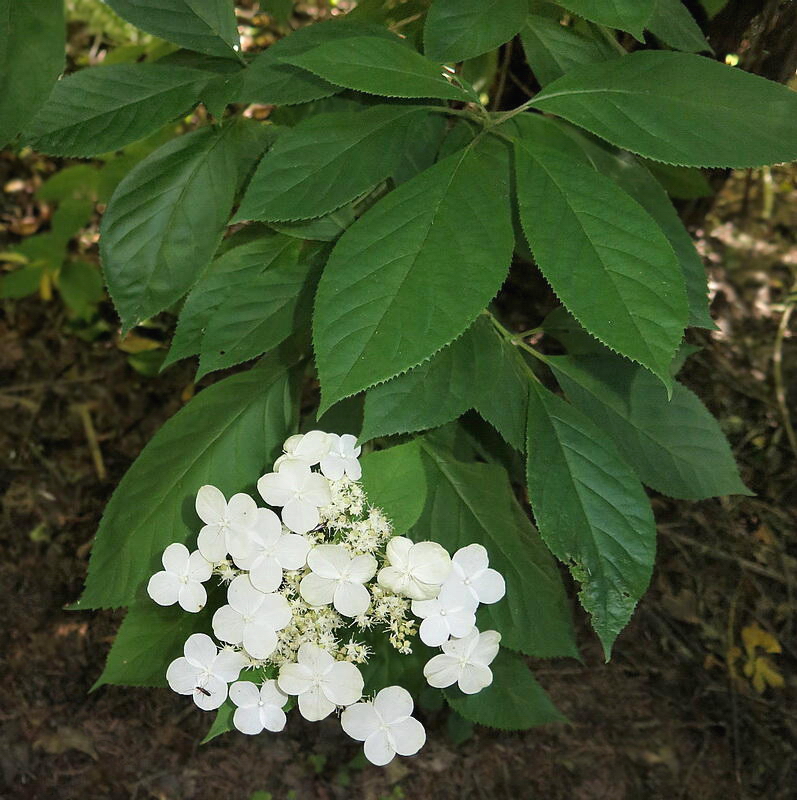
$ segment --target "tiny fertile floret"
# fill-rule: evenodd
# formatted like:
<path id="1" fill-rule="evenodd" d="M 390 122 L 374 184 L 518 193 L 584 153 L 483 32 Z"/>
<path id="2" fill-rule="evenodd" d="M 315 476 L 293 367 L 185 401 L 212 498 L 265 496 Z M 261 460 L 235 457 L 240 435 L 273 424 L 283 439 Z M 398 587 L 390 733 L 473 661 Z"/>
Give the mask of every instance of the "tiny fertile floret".
<path id="1" fill-rule="evenodd" d="M 228 702 L 233 726 L 245 735 L 283 731 L 291 696 L 305 720 L 318 721 L 338 712 L 344 732 L 363 744 L 365 757 L 377 766 L 419 752 L 427 737 L 422 723 L 413 716 L 414 702 L 405 688 L 393 685 L 372 694 L 360 670 L 378 651 L 381 658 L 402 658 L 412 652 L 417 640 L 442 650 L 428 661 L 423 671 L 428 683 L 437 689 L 456 685 L 466 694 L 474 694 L 492 683 L 491 664 L 499 650 L 500 633 L 476 629 L 476 612 L 480 604 L 500 602 L 507 590 L 502 575 L 490 566 L 487 549 L 475 542 L 450 554 L 440 543 L 393 535 L 392 523 L 383 510 L 369 505 L 362 486 L 361 448 L 354 437 L 315 430 L 289 437 L 272 469 L 257 481 L 258 492 L 269 507 L 260 507 L 252 496 L 240 492 L 229 497 L 212 484 L 198 488 L 195 507 L 202 524 L 194 553 L 182 541 L 169 545 L 162 554 L 163 569 L 151 577 L 146 590 L 156 603 L 196 614 L 210 603 L 212 630 L 221 647 L 206 633 L 193 633 L 185 642 L 183 654 L 169 665 L 166 676 L 170 688 L 192 698 L 199 709 L 213 710 Z M 205 584 L 215 576 L 221 590 L 208 593 Z"/>

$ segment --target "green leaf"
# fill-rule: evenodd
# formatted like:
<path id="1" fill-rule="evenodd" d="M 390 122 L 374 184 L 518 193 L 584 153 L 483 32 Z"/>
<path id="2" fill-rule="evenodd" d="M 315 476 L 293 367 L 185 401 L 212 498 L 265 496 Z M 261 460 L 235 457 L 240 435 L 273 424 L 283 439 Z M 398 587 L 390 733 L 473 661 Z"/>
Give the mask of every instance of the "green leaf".
<path id="1" fill-rule="evenodd" d="M 532 380 L 529 395 L 527 480 L 532 508 L 543 539 L 554 554 L 565 563 L 581 586 L 579 597 L 583 606 L 591 615 L 593 627 L 601 640 L 606 658 L 610 656 L 613 641 L 628 621 L 638 601 L 648 586 L 655 554 L 656 529 L 649 501 L 639 480 L 620 455 L 610 435 L 598 427 L 583 413 Z"/>
<path id="2" fill-rule="evenodd" d="M 424 50 L 428 57 L 442 63 L 457 62 L 477 56 L 494 49 L 513 38 L 524 24 L 528 11 L 528 0 L 434 0 L 428 13 L 424 27 Z"/>
<path id="3" fill-rule="evenodd" d="M 236 708 L 235 704 L 228 698 L 219 708 L 212 724 L 205 737 L 201 740 L 200 744 L 206 744 L 220 735 L 234 730 L 233 718 Z"/>
<path id="4" fill-rule="evenodd" d="M 360 439 L 366 441 L 377 437 L 417 431 L 442 425 L 474 408 L 501 432 L 508 442 L 520 450 L 524 449 L 526 409 L 526 377 L 523 364 L 514 348 L 506 345 L 486 316 L 481 316 L 464 334 L 429 360 L 414 368 L 368 390 L 366 394 L 364 421 Z"/>
<path id="5" fill-rule="evenodd" d="M 310 117 L 280 137 L 273 148 L 264 156 L 251 180 L 236 217 L 238 221 L 251 219 L 281 221 L 319 217 L 340 207 L 369 191 L 389 176 L 398 163 L 413 122 L 425 112 L 411 106 L 380 106 L 363 111 L 321 114 Z"/>
<path id="6" fill-rule="evenodd" d="M 222 298 L 210 318 L 201 345 L 198 378 L 212 371 L 229 367 L 256 357 L 278 345 L 296 331 L 303 331 L 309 328 L 313 295 L 323 263 L 309 254 L 300 255 L 301 242 L 281 235 L 266 241 L 272 246 L 259 249 L 259 268 L 256 273 L 240 272 L 234 278 L 245 278 L 229 282 Z"/>
<path id="7" fill-rule="evenodd" d="M 588 20 L 611 28 L 615 28 L 632 34 L 640 42 L 644 41 L 643 31 L 654 10 L 655 0 L 607 0 L 564 0 L 559 4 L 568 10 Z"/>
<path id="8" fill-rule="evenodd" d="M 629 154 L 620 152 L 611 152 L 594 140 L 566 123 L 558 122 L 553 123 L 560 131 L 566 133 L 571 141 L 577 144 L 581 153 L 595 169 L 613 180 L 645 209 L 657 223 L 670 243 L 680 264 L 685 280 L 689 311 L 688 324 L 709 329 L 716 328 L 708 310 L 708 291 L 705 267 L 690 235 L 665 192 L 648 170 Z"/>
<path id="9" fill-rule="evenodd" d="M 689 52 L 713 51 L 696 22 L 689 11 L 680 0 L 655 0 L 655 9 L 647 24 L 647 28 L 657 38 L 674 49 Z"/>
<path id="10" fill-rule="evenodd" d="M 417 365 L 462 334 L 496 293 L 507 275 L 513 247 L 513 233 L 508 193 L 508 176 L 495 169 L 488 151 L 471 148 L 446 158 L 405 183 L 379 201 L 346 231 L 334 248 L 319 285 L 314 322 L 314 340 L 322 391 L 322 408 Z M 504 144 L 490 139 L 486 144 L 502 148 Z"/>
<path id="11" fill-rule="evenodd" d="M 426 478 L 419 440 L 412 441 L 386 449 L 369 453 L 362 458 L 363 475 L 362 480 L 365 493 L 369 503 L 382 509 L 392 522 L 394 535 L 404 534 L 416 523 L 424 508 L 427 493 Z"/>
<path id="12" fill-rule="evenodd" d="M 107 658 L 105 669 L 92 688 L 96 689 L 105 684 L 128 686 L 167 687 L 165 675 L 170 662 L 182 655 L 185 641 L 192 634 L 198 632 L 211 633 L 210 620 L 213 608 L 210 603 L 198 614 L 187 614 L 178 607 L 162 608 L 147 597 L 131 605 L 118 631 Z"/>
<path id="13" fill-rule="evenodd" d="M 700 0 L 701 4 L 705 9 L 709 19 L 713 19 L 728 3 L 728 0 Z"/>
<path id="14" fill-rule="evenodd" d="M 671 497 L 694 500 L 730 494 L 750 494 L 740 479 L 731 451 L 718 423 L 694 394 L 680 383 L 675 383 L 672 399 L 668 400 L 663 388 L 650 374 L 608 353 L 602 356 L 554 357 L 548 361 L 568 399 L 613 439 L 623 457 L 646 485 Z"/>
<path id="15" fill-rule="evenodd" d="M 263 229 L 255 240 L 233 246 L 215 259 L 189 293 L 181 310 L 172 344 L 162 368 L 182 359 L 200 353 L 202 340 L 207 326 L 224 299 L 229 288 L 233 285 L 251 280 L 261 271 L 263 249 L 271 253 L 275 247 L 273 240 L 279 237 L 272 232 Z"/>
<path id="16" fill-rule="evenodd" d="M 618 59 L 575 69 L 547 86 L 533 99 L 533 105 L 545 112 L 559 115 L 618 146 L 652 159 L 687 166 L 709 166 L 750 167 L 797 160 L 797 93 L 784 86 L 697 55 L 659 51 L 640 51 Z"/>
<path id="17" fill-rule="evenodd" d="M 646 167 L 661 184 L 668 195 L 678 199 L 693 199 L 712 196 L 714 192 L 706 177 L 700 169 L 667 164 L 646 159 L 641 159 Z"/>
<path id="18" fill-rule="evenodd" d="M 417 636 L 412 642 L 412 652 L 408 654 L 401 654 L 389 643 L 388 636 L 383 630 L 375 629 L 357 637 L 369 646 L 371 654 L 367 662 L 359 666 L 364 680 L 366 694 L 375 693 L 389 686 L 398 685 L 408 690 L 416 699 L 427 685 L 423 673 L 423 666 L 435 653 L 432 649 L 423 644 Z"/>
<path id="19" fill-rule="evenodd" d="M 64 4 L 62 0 L 0 0 L 0 74 L 4 77 L 0 94 L 0 150 L 15 137 L 45 101 L 64 66 L 65 58 L 65 35 Z"/>
<path id="20" fill-rule="evenodd" d="M 67 167 L 56 172 L 50 177 L 36 190 L 35 195 L 39 199 L 49 203 L 59 203 L 65 200 L 80 199 L 98 200 L 98 194 L 100 171 L 93 165 L 80 163 Z"/>
<path id="21" fill-rule="evenodd" d="M 242 80 L 236 102 L 282 105 L 292 105 L 327 98 L 342 90 L 336 86 L 309 72 L 287 63 L 285 59 L 303 54 L 322 43 L 360 36 L 379 36 L 391 39 L 396 37 L 385 28 L 377 25 L 352 22 L 348 16 L 307 25 L 279 40 L 254 58 L 242 75 Z"/>
<path id="22" fill-rule="evenodd" d="M 102 277 L 99 269 L 95 266 L 82 261 L 71 261 L 64 264 L 59 272 L 57 279 L 58 290 L 67 306 L 76 314 L 81 317 L 87 317 L 96 310 L 96 306 L 105 297 Z"/>
<path id="23" fill-rule="evenodd" d="M 413 540 L 436 540 L 453 554 L 459 548 L 477 542 L 488 550 L 491 565 L 505 577 L 507 595 L 497 603 L 481 607 L 478 616 L 479 630 L 496 629 L 501 633 L 503 646 L 537 657 L 578 656 L 568 603 L 562 580 L 555 563 L 513 495 L 505 470 L 494 465 L 458 462 L 447 452 L 424 440 L 424 459 L 427 471 L 428 495 L 424 513 L 411 531 Z"/>
<path id="24" fill-rule="evenodd" d="M 438 158 L 440 145 L 448 129 L 446 116 L 439 113 L 429 113 L 412 116 L 409 122 L 409 129 L 397 162 L 392 171 L 391 176 L 395 185 L 399 185 L 432 166 Z"/>
<path id="25" fill-rule="evenodd" d="M 251 133 L 261 134 L 262 127 L 250 121 L 246 124 L 233 123 L 219 129 L 203 128 L 167 143 L 138 164 L 119 184 L 111 199 L 101 225 L 100 252 L 107 283 L 125 330 L 174 303 L 188 290 L 213 256 L 229 217 L 242 171 L 242 151 L 251 143 L 247 140 Z"/>
<path id="26" fill-rule="evenodd" d="M 534 141 L 523 139 L 516 143 L 517 188 L 520 220 L 537 264 L 563 303 L 588 331 L 612 348 L 644 365 L 669 385 L 669 365 L 681 341 L 688 314 L 683 276 L 671 245 L 650 215 L 615 183 L 578 162 L 544 147 L 536 147 Z"/>
<path id="27" fill-rule="evenodd" d="M 307 70 L 334 84 L 351 89 L 377 95 L 408 98 L 437 98 L 464 101 L 470 101 L 474 99 L 469 92 L 451 83 L 445 78 L 441 67 L 408 47 L 398 38 L 388 39 L 371 36 L 360 36 L 324 43 L 298 56 L 283 58 L 286 62 Z"/>
<path id="28" fill-rule="evenodd" d="M 235 58 L 239 43 L 233 0 L 104 0 L 116 13 L 142 30 L 192 50 L 221 57 Z"/>
<path id="29" fill-rule="evenodd" d="M 45 272 L 45 266 L 33 264 L 16 269 L 10 272 L 4 273 L 0 277 L 0 299 L 18 299 L 33 294 L 38 290 Z"/>
<path id="30" fill-rule="evenodd" d="M 294 415 L 295 383 L 288 370 L 300 357 L 286 348 L 271 354 L 261 366 L 222 380 L 201 392 L 158 431 L 122 479 L 106 507 L 92 551 L 85 592 L 74 608 L 81 609 L 116 607 L 129 604 L 157 566 L 162 550 L 173 541 L 188 543 L 197 535 L 200 524 L 193 510 L 195 493 L 207 482 L 219 487 L 227 495 L 250 488 L 266 466 L 274 461 L 292 427 Z"/>
<path id="31" fill-rule="evenodd" d="M 555 80 L 571 70 L 583 64 L 590 64 L 616 57 L 618 53 L 607 44 L 597 39 L 588 37 L 576 30 L 560 25 L 558 21 L 531 13 L 520 33 L 520 40 L 523 44 L 523 51 L 534 75 L 542 86 Z"/>
<path id="32" fill-rule="evenodd" d="M 40 152 L 71 157 L 88 157 L 118 149 L 151 133 L 167 122 L 185 113 L 198 101 L 200 88 L 210 80 L 211 76 L 198 70 L 155 64 L 121 64 L 84 69 L 57 82 L 48 100 L 23 133 L 25 143 Z"/>
<path id="33" fill-rule="evenodd" d="M 556 709 L 549 697 L 519 656 L 502 648 L 490 667 L 493 673 L 493 683 L 476 694 L 466 696 L 455 686 L 444 690 L 445 697 L 453 709 L 463 717 L 478 724 L 502 730 L 524 730 L 543 724 L 566 721 L 565 717 Z"/>
<path id="34" fill-rule="evenodd" d="M 588 37 L 572 28 L 561 25 L 558 21 L 539 15 L 530 15 L 521 31 L 521 40 L 527 61 L 540 85 L 544 85 L 560 77 L 579 65 L 590 64 L 619 56 L 618 52 L 597 39 Z"/>

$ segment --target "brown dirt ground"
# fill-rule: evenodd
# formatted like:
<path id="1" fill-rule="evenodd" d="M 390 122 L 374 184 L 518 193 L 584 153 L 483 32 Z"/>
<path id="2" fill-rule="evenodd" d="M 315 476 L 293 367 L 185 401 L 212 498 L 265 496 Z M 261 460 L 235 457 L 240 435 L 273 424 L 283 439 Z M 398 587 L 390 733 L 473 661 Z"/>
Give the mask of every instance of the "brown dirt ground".
<path id="1" fill-rule="evenodd" d="M 585 662 L 537 663 L 537 675 L 572 723 L 512 736 L 481 729 L 461 745 L 451 742 L 443 713 L 425 715 L 431 739 L 420 755 L 381 769 L 350 765 L 359 748 L 341 736 L 334 721 L 310 726 L 294 715 L 285 734 L 251 739 L 231 734 L 199 748 L 210 718 L 168 691 L 106 687 L 89 695 L 120 620 L 119 612 L 73 614 L 62 609 L 79 595 L 92 537 L 112 488 L 159 425 L 179 408 L 191 383 L 190 365 L 178 366 L 156 380 L 135 374 L 111 338 L 88 343 L 68 334 L 61 304 L 33 299 L 0 305 L 0 490 L 3 500 L 0 536 L 0 617 L 4 623 L 0 698 L 0 797 L 4 800 L 246 798 L 259 789 L 280 800 L 315 798 L 539 798 L 543 800 L 797 798 L 797 640 L 795 636 L 797 471 L 774 398 L 772 360 L 778 322 L 796 257 L 797 203 L 793 173 L 775 171 L 775 213 L 761 220 L 761 174 L 737 175 L 724 191 L 699 240 L 711 270 L 719 332 L 694 336 L 705 348 L 690 360 L 683 376 L 721 419 L 755 497 L 684 503 L 654 496 L 660 550 L 654 580 L 631 624 L 618 640 L 612 662 L 603 665 L 597 643 L 579 617 Z M 777 637 L 783 652 L 769 657 L 786 682 L 759 695 L 741 673 L 745 657 L 728 667 L 728 647 L 741 646 L 740 631 L 754 622 Z M 78 410 L 87 407 L 100 444 L 108 478 L 98 479 Z M 797 346 L 787 337 L 782 345 L 788 391 L 797 396 Z"/>

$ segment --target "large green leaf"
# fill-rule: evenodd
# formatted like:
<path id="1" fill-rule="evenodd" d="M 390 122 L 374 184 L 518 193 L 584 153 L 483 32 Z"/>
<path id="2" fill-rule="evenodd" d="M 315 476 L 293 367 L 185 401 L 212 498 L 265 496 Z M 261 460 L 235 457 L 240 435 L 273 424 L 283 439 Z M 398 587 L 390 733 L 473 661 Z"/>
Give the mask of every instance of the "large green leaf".
<path id="1" fill-rule="evenodd" d="M 368 390 L 366 396 L 363 428 L 359 439 L 366 441 L 381 436 L 418 431 L 443 425 L 473 408 L 498 429 L 511 445 L 522 451 L 525 445 L 526 381 L 525 369 L 515 349 L 504 342 L 486 316 L 481 316 L 464 334 L 429 360 L 412 369 Z"/>
<path id="2" fill-rule="evenodd" d="M 599 24 L 631 33 L 637 40 L 644 41 L 643 31 L 654 10 L 655 0 L 564 0 L 560 4 L 568 10 L 586 19 Z"/>
<path id="3" fill-rule="evenodd" d="M 211 55 L 234 58 L 239 48 L 239 41 L 233 0 L 104 0 L 114 11 L 140 29 L 187 48 Z"/>
<path id="4" fill-rule="evenodd" d="M 528 0 L 434 0 L 428 13 L 424 27 L 424 50 L 429 58 L 446 63 L 462 61 L 495 49 L 515 36 L 523 25 L 528 12 Z"/>
<path id="5" fill-rule="evenodd" d="M 112 196 L 101 225 L 100 253 L 109 291 L 122 320 L 124 330 L 175 302 L 188 290 L 212 258 L 228 220 L 245 162 L 250 161 L 253 151 L 264 146 L 263 134 L 268 130 L 251 121 L 242 120 L 219 129 L 203 128 L 167 143 L 138 164 L 121 182 Z"/>
<path id="6" fill-rule="evenodd" d="M 198 101 L 200 89 L 213 77 L 199 70 L 155 64 L 120 64 L 82 70 L 58 82 L 48 100 L 24 132 L 24 142 L 40 152 L 73 157 L 87 157 L 115 150 L 144 137 L 187 111 Z"/>
<path id="7" fill-rule="evenodd" d="M 334 248 L 318 288 L 314 325 L 314 341 L 321 384 L 323 407 L 421 363 L 465 331 L 499 289 L 507 273 L 514 243 L 508 192 L 508 175 L 495 170 L 489 151 L 471 148 L 446 158 L 405 183 L 378 202 L 345 232 Z"/>
<path id="8" fill-rule="evenodd" d="M 694 500 L 729 494 L 750 494 L 740 478 L 729 446 L 718 423 L 694 394 L 680 383 L 675 383 L 672 399 L 668 400 L 665 390 L 649 373 L 607 352 L 605 356 L 553 357 L 549 363 L 568 398 L 599 427 L 611 435 L 622 455 L 645 484 L 669 496 Z"/>
<path id="9" fill-rule="evenodd" d="M 147 579 L 158 569 L 160 554 L 173 541 L 191 543 L 201 527 L 192 507 L 197 489 L 208 483 L 218 486 L 226 495 L 251 488 L 268 463 L 272 464 L 293 424 L 296 387 L 288 369 L 298 360 L 298 355 L 286 348 L 270 355 L 261 366 L 220 381 L 200 393 L 157 432 L 122 479 L 106 507 L 92 551 L 85 590 L 75 609 L 117 607 L 131 603 Z"/>
<path id="10" fill-rule="evenodd" d="M 659 51 L 640 51 L 619 59 L 577 68 L 550 84 L 534 98 L 533 103 L 539 110 L 559 115 L 620 147 L 656 160 L 688 166 L 750 167 L 797 160 L 797 93 L 784 86 L 697 55 Z"/>
<path id="11" fill-rule="evenodd" d="M 249 241 L 230 246 L 213 261 L 189 293 L 181 310 L 171 347 L 162 365 L 162 369 L 184 358 L 200 353 L 203 336 L 210 321 L 224 299 L 229 288 L 235 284 L 252 280 L 258 275 L 262 267 L 262 248 L 272 251 L 273 245 L 270 240 L 278 235 L 263 228 L 255 241 Z"/>
<path id="12" fill-rule="evenodd" d="M 708 310 L 708 291 L 705 267 L 690 235 L 661 185 L 635 157 L 623 152 L 610 152 L 607 147 L 565 122 L 546 120 L 568 136 L 571 141 L 579 146 L 581 153 L 595 169 L 612 179 L 653 217 L 670 243 L 681 266 L 685 281 L 689 310 L 688 325 L 711 329 L 715 327 Z"/>
<path id="13" fill-rule="evenodd" d="M 264 156 L 251 180 L 237 215 L 237 221 L 249 219 L 283 221 L 319 217 L 340 207 L 369 191 L 390 175 L 399 161 L 414 119 L 425 112 L 411 106 L 396 106 L 380 105 L 365 111 L 322 114 L 311 116 L 280 137 L 273 148 Z"/>
<path id="14" fill-rule="evenodd" d="M 403 534 L 415 524 L 423 511 L 427 494 L 426 477 L 419 440 L 412 441 L 386 449 L 369 453 L 362 458 L 363 477 L 362 482 L 369 503 L 382 508 L 393 524 L 393 531 L 395 535 Z"/>
<path id="15" fill-rule="evenodd" d="M 451 454 L 424 440 L 424 458 L 427 469 L 428 494 L 425 511 L 410 533 L 415 540 L 436 540 L 453 554 L 459 548 L 477 542 L 488 550 L 491 565 L 505 577 L 507 595 L 497 603 L 481 607 L 478 616 L 479 630 L 496 629 L 501 633 L 504 646 L 538 657 L 578 656 L 565 589 L 555 563 L 513 495 L 506 472 L 499 466 L 456 461 Z"/>
<path id="16" fill-rule="evenodd" d="M 243 280 L 230 281 L 225 288 L 224 294 L 209 320 L 201 345 L 198 378 L 214 370 L 226 368 L 256 357 L 278 345 L 296 331 L 304 331 L 309 328 L 313 296 L 323 262 L 308 251 L 302 254 L 300 240 L 278 235 L 269 241 L 270 247 L 259 247 L 259 269 L 255 274 L 237 273 L 236 278 L 243 276 Z"/>
<path id="17" fill-rule="evenodd" d="M 334 84 L 351 89 L 377 95 L 408 98 L 437 98 L 464 101 L 476 99 L 472 94 L 448 81 L 444 75 L 441 67 L 410 48 L 398 38 L 390 39 L 372 36 L 359 36 L 324 43 L 299 56 L 285 57 L 284 61 L 307 70 Z"/>
<path id="18" fill-rule="evenodd" d="M 547 84 L 580 65 L 589 64 L 616 57 L 620 54 L 603 40 L 591 38 L 572 28 L 561 25 L 557 20 L 539 15 L 529 15 L 525 24 L 521 31 L 521 40 L 527 61 L 539 83 L 543 85 Z"/>
<path id="19" fill-rule="evenodd" d="M 675 49 L 690 52 L 712 51 L 712 49 L 692 15 L 680 0 L 655 0 L 655 7 L 654 12 L 647 24 L 648 30 L 667 45 Z"/>
<path id="20" fill-rule="evenodd" d="M 0 150 L 14 138 L 47 98 L 65 63 L 65 28 L 63 0 L 0 0 L 0 73 L 3 77 L 0 95 Z"/>
<path id="21" fill-rule="evenodd" d="M 255 57 L 243 73 L 236 102 L 288 105 L 307 102 L 328 97 L 340 91 L 340 87 L 334 85 L 312 73 L 288 63 L 285 59 L 300 55 L 323 43 L 358 36 L 373 36 L 395 39 L 394 35 L 382 26 L 350 21 L 347 14 L 344 18 L 328 20 L 303 27 L 280 40 Z"/>
<path id="22" fill-rule="evenodd" d="M 681 341 L 689 313 L 683 276 L 674 251 L 658 225 L 640 205 L 612 181 L 574 160 L 525 138 L 516 143 L 516 158 L 518 205 L 522 225 L 537 264 L 563 303 L 588 331 L 615 350 L 643 364 L 667 383 L 672 382 L 668 367 Z"/>
<path id="23" fill-rule="evenodd" d="M 214 607 L 210 602 L 201 612 L 194 614 L 185 613 L 178 607 L 161 607 L 146 596 L 129 607 L 109 652 L 104 670 L 92 688 L 97 688 L 106 684 L 128 686 L 167 687 L 165 675 L 170 663 L 183 654 L 184 643 L 191 634 L 199 632 L 211 633 L 210 621 Z"/>
<path id="24" fill-rule="evenodd" d="M 529 395 L 527 480 L 532 508 L 543 539 L 554 554 L 565 563 L 581 585 L 579 599 L 588 612 L 608 658 L 615 638 L 626 624 L 649 582 L 655 554 L 655 524 L 648 499 L 639 480 L 621 456 L 609 434 L 601 429 L 580 411 L 532 380 Z"/>
<path id="25" fill-rule="evenodd" d="M 464 695 L 456 686 L 446 689 L 444 693 L 449 704 L 463 717 L 479 724 L 502 730 L 523 730 L 547 723 L 567 721 L 565 717 L 556 709 L 549 697 L 519 656 L 502 648 L 490 667 L 493 673 L 493 681 L 490 686 L 473 695 Z"/>

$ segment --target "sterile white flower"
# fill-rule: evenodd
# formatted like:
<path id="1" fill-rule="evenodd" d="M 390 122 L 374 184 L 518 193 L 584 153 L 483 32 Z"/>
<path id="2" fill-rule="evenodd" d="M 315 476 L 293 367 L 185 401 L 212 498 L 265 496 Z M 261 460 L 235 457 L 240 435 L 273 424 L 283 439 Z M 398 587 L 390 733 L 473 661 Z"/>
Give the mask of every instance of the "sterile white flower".
<path id="1" fill-rule="evenodd" d="M 332 603 L 339 613 L 348 617 L 355 617 L 365 612 L 370 604 L 370 595 L 364 584 L 375 575 L 378 565 L 376 559 L 372 556 L 367 554 L 351 557 L 344 546 L 324 543 L 313 548 L 307 558 L 307 563 L 312 572 L 305 576 L 300 583 L 300 592 L 305 601 L 314 606 L 326 605 Z"/>
<path id="2" fill-rule="evenodd" d="M 248 575 L 242 574 L 233 579 L 229 586 L 227 596 L 228 604 L 219 608 L 213 616 L 212 625 L 214 633 L 220 640 L 236 645 L 242 645 L 249 655 L 257 659 L 265 659 L 273 652 L 277 645 L 277 631 L 288 625 L 291 620 L 291 610 L 287 600 L 283 595 L 262 592 L 253 586 Z"/>
<path id="3" fill-rule="evenodd" d="M 420 639 L 427 645 L 433 647 L 440 646 L 452 636 L 461 638 L 469 634 L 476 624 L 475 613 L 478 603 L 466 588 L 459 585 L 446 582 L 442 587 L 437 598 L 429 600 L 412 600 L 412 613 L 423 620 L 419 628 Z"/>
<path id="4" fill-rule="evenodd" d="M 150 597 L 159 605 L 168 606 L 178 602 L 183 610 L 193 613 L 200 611 L 207 603 L 207 593 L 202 583 L 211 577 L 213 567 L 198 550 L 191 553 L 182 543 L 173 543 L 166 548 L 161 556 L 164 570 L 153 574 L 148 583 L 147 590 Z"/>
<path id="5" fill-rule="evenodd" d="M 214 563 L 224 560 L 228 552 L 234 554 L 245 548 L 248 542 L 248 533 L 255 521 L 256 503 L 249 495 L 242 493 L 234 494 L 228 503 L 220 490 L 213 485 L 203 485 L 197 494 L 195 506 L 198 515 L 205 524 L 198 535 L 198 548 L 204 557 Z"/>
<path id="6" fill-rule="evenodd" d="M 429 541 L 414 543 L 408 538 L 399 536 L 390 539 L 386 548 L 386 556 L 389 566 L 380 569 L 377 579 L 380 585 L 394 592 L 416 600 L 428 600 L 436 597 L 442 584 L 451 572 L 451 558 L 447 551 L 438 543 Z"/>
<path id="7" fill-rule="evenodd" d="M 345 475 L 349 478 L 356 481 L 361 478 L 362 470 L 358 459 L 361 452 L 361 447 L 357 445 L 356 437 L 350 434 L 339 436 L 335 434 L 330 434 L 328 453 L 320 461 L 320 470 L 328 479 L 338 481 Z"/>
<path id="8" fill-rule="evenodd" d="M 300 534 L 308 532 L 318 525 L 320 518 L 318 508 L 327 505 L 331 500 L 328 480 L 319 474 L 311 472 L 310 467 L 304 464 L 295 462 L 286 462 L 280 466 L 278 472 L 268 473 L 260 478 L 257 485 L 258 491 L 266 502 L 270 505 L 283 507 L 282 516 L 283 523 L 292 531 Z"/>
<path id="9" fill-rule="evenodd" d="M 309 467 L 316 465 L 325 457 L 329 450 L 331 438 L 335 435 L 316 430 L 303 434 L 299 434 L 289 437 L 283 445 L 284 454 L 278 458 L 274 465 L 276 471 L 283 463 L 290 462 L 302 463 Z"/>
<path id="10" fill-rule="evenodd" d="M 400 686 L 390 686 L 379 691 L 373 701 L 357 703 L 346 708 L 341 715 L 341 724 L 344 731 L 353 738 L 364 743 L 364 754 L 369 761 L 378 766 L 383 766 L 391 762 L 396 754 L 403 756 L 410 756 L 416 754 L 426 742 L 425 729 L 419 721 L 411 716 L 413 709 L 413 701 L 409 692 Z"/>
<path id="11" fill-rule="evenodd" d="M 500 573 L 493 569 L 489 568 L 489 559 L 487 550 L 481 544 L 475 543 L 458 550 L 452 558 L 452 571 L 445 583 L 464 587 L 478 603 L 491 604 L 503 598 L 506 590 L 504 578 Z"/>
<path id="12" fill-rule="evenodd" d="M 278 516 L 269 509 L 258 509 L 254 527 L 250 535 L 250 545 L 246 553 L 235 557 L 235 562 L 238 567 L 249 571 L 249 576 L 253 585 L 262 592 L 275 592 L 283 581 L 283 570 L 297 570 L 305 565 L 310 543 L 300 534 L 285 533 Z"/>
<path id="13" fill-rule="evenodd" d="M 492 683 L 493 676 L 489 666 L 498 653 L 501 636 L 497 631 L 487 631 L 480 633 L 475 627 L 468 635 L 460 639 L 451 639 L 442 645 L 443 653 L 435 656 L 427 662 L 424 668 L 424 675 L 430 685 L 436 688 L 444 688 L 457 683 L 461 691 L 466 694 L 475 694 Z"/>
<path id="14" fill-rule="evenodd" d="M 245 734 L 253 735 L 261 733 L 264 729 L 274 732 L 282 731 L 286 723 L 286 716 L 283 708 L 288 701 L 288 696 L 278 688 L 276 680 L 266 680 L 259 689 L 254 683 L 246 681 L 238 681 L 230 686 L 229 693 L 230 698 L 237 708 L 233 716 L 233 724 L 236 729 Z"/>
<path id="15" fill-rule="evenodd" d="M 285 664 L 281 667 L 278 680 L 278 687 L 285 693 L 298 696 L 298 708 L 303 717 L 310 721 L 317 721 L 325 718 L 338 706 L 348 706 L 360 699 L 364 684 L 361 673 L 354 664 L 346 661 L 336 661 L 330 653 L 310 643 L 305 643 L 299 648 L 296 663 Z"/>
<path id="16" fill-rule="evenodd" d="M 220 707 L 227 697 L 229 682 L 236 681 L 246 662 L 245 657 L 240 653 L 224 649 L 219 651 L 211 638 L 203 633 L 190 635 L 184 646 L 184 657 L 177 658 L 169 666 L 166 674 L 167 682 L 172 690 L 183 695 L 192 695 L 196 705 L 203 710 L 212 710 Z"/>

